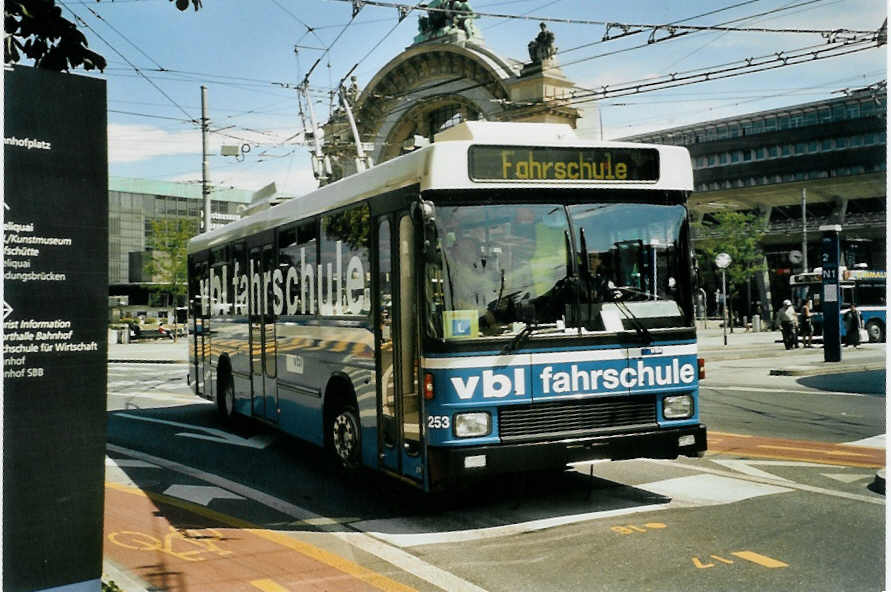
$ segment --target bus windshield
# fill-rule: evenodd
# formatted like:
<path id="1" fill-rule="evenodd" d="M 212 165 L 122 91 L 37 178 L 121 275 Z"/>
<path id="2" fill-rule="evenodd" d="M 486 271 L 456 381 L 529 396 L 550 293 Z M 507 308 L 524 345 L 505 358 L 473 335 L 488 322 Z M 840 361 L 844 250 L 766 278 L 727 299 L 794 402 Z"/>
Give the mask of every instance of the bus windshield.
<path id="1" fill-rule="evenodd" d="M 435 232 L 426 266 L 427 334 L 431 337 L 446 339 L 511 335 L 523 332 L 614 332 L 628 330 L 686 326 L 690 318 L 680 286 L 689 285 L 689 265 L 684 263 L 680 240 L 686 226 L 686 210 L 683 206 L 636 203 L 591 203 L 571 205 L 557 204 L 436 205 Z"/>

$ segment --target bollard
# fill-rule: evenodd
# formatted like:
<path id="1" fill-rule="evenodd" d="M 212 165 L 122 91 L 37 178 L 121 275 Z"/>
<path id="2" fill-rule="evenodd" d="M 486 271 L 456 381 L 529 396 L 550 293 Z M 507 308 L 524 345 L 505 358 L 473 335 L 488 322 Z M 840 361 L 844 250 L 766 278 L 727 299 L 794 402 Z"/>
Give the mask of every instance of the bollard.
<path id="1" fill-rule="evenodd" d="M 761 318 L 759 314 L 755 314 L 752 318 L 752 323 L 753 331 L 756 332 L 760 332 L 761 330 Z"/>

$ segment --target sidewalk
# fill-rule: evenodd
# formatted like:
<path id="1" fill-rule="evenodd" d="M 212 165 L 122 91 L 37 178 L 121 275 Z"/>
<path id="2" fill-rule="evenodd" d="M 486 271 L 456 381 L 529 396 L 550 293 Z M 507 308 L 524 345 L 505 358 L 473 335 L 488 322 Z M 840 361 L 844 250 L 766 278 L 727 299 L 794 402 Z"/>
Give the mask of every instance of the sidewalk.
<path id="1" fill-rule="evenodd" d="M 175 342 L 171 340 L 156 340 L 125 344 L 108 344 L 108 363 L 188 363 L 188 357 L 189 337 L 181 337 Z"/>
<path id="2" fill-rule="evenodd" d="M 802 376 L 856 372 L 886 369 L 886 343 L 866 343 L 856 348 L 842 348 L 841 362 L 825 362 L 822 341 L 816 341 L 811 349 L 800 348 L 791 350 L 785 350 L 779 330 L 755 333 L 737 329 L 732 333 L 727 332 L 727 343 L 725 347 L 723 329 L 719 327 L 699 329 L 697 333 L 699 355 L 705 359 L 707 371 L 710 362 L 720 362 L 732 360 L 747 360 L 746 366 L 764 369 L 770 375 Z"/>
<path id="3" fill-rule="evenodd" d="M 825 362 L 822 343 L 816 342 L 813 349 L 784 350 L 779 331 L 769 331 L 756 333 L 739 330 L 727 334 L 727 346 L 724 345 L 723 330 L 717 326 L 699 330 L 697 334 L 699 355 L 705 359 L 707 369 L 710 362 L 720 362 L 734 360 L 747 360 L 747 367 L 755 366 L 771 375 L 805 376 L 809 375 L 843 373 L 886 369 L 886 343 L 865 343 L 857 349 L 843 348 L 841 362 Z M 159 340 L 128 344 L 109 344 L 108 356 L 109 362 L 122 363 L 188 363 L 188 337 L 175 341 Z"/>

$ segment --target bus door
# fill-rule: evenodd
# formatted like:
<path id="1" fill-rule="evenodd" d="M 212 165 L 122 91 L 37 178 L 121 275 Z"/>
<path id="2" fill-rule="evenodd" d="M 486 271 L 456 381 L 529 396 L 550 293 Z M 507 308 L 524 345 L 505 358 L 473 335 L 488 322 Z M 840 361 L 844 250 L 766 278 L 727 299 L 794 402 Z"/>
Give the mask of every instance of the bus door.
<path id="1" fill-rule="evenodd" d="M 275 270 L 275 251 L 271 239 L 262 245 L 252 246 L 250 250 L 249 269 L 249 291 L 250 295 L 249 334 L 251 357 L 252 415 L 269 421 L 277 421 L 278 416 L 276 351 L 275 318 L 273 310 L 272 275 Z"/>
<path id="2" fill-rule="evenodd" d="M 196 392 L 200 395 L 213 397 L 213 393 L 209 391 L 211 380 L 209 318 L 210 303 L 208 287 L 207 293 L 202 293 L 198 284 L 190 286 L 192 301 L 192 319 L 194 324 L 192 328 L 192 334 L 194 353 Z M 192 276 L 199 283 L 203 279 L 209 283 L 208 261 L 201 261 L 193 264 Z"/>
<path id="3" fill-rule="evenodd" d="M 423 480 L 423 459 L 420 387 L 418 361 L 418 312 L 415 255 L 415 229 L 410 215 L 405 212 L 397 215 L 380 217 L 377 222 L 378 236 L 377 262 L 379 294 L 379 320 L 376 335 L 377 344 L 378 406 L 379 421 L 378 442 L 379 459 L 384 468 L 417 480 Z"/>

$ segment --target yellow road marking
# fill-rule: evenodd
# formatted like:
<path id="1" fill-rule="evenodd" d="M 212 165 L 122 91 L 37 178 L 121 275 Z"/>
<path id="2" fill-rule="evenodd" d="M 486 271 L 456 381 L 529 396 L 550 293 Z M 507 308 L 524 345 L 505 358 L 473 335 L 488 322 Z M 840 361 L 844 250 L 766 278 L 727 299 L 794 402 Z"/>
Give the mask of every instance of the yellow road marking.
<path id="1" fill-rule="evenodd" d="M 749 458 L 772 459 L 782 458 L 784 460 L 814 463 L 817 460 L 812 457 L 789 455 L 784 455 L 780 456 L 766 452 L 760 453 L 750 451 L 733 449 L 725 450 L 712 450 L 707 452 L 705 456 L 717 456 L 729 454 L 737 456 Z M 871 468 L 880 468 L 884 466 L 884 463 L 825 458 L 820 458 L 819 462 L 825 464 L 854 467 Z"/>
<path id="2" fill-rule="evenodd" d="M 759 445 L 756 447 L 770 449 L 818 453 L 839 456 L 869 457 L 871 455 L 859 453 L 843 451 L 837 451 L 822 449 L 795 447 L 771 445 Z"/>
<path id="3" fill-rule="evenodd" d="M 751 435 L 731 433 L 722 432 L 709 430 L 708 433 L 709 436 L 716 435 L 733 437 L 740 438 L 752 438 L 755 436 Z"/>
<path id="4" fill-rule="evenodd" d="M 768 568 L 779 568 L 788 567 L 788 564 L 751 551 L 741 551 L 737 552 L 732 552 L 731 554 L 740 558 L 750 561 Z"/>
<path id="5" fill-rule="evenodd" d="M 161 494 L 141 490 L 135 487 L 106 481 L 106 487 L 130 494 L 146 497 L 154 501 L 174 506 L 211 519 L 223 524 L 249 532 L 259 537 L 283 546 L 365 582 L 370 585 L 385 592 L 418 592 L 414 589 L 327 551 L 283 534 L 265 529 L 247 521 L 224 514 L 196 504 Z"/>
<path id="6" fill-rule="evenodd" d="M 735 562 L 734 561 L 715 555 L 710 555 L 710 557 L 726 564 L 732 564 Z"/>
<path id="7" fill-rule="evenodd" d="M 710 568 L 715 566 L 715 564 L 711 563 L 703 563 L 697 558 L 699 557 L 693 557 L 692 559 L 694 566 L 700 569 Z"/>
<path id="8" fill-rule="evenodd" d="M 278 584 L 272 580 L 268 579 L 261 579 L 257 580 L 254 580 L 250 582 L 251 585 L 265 592 L 288 592 L 287 589 Z"/>

